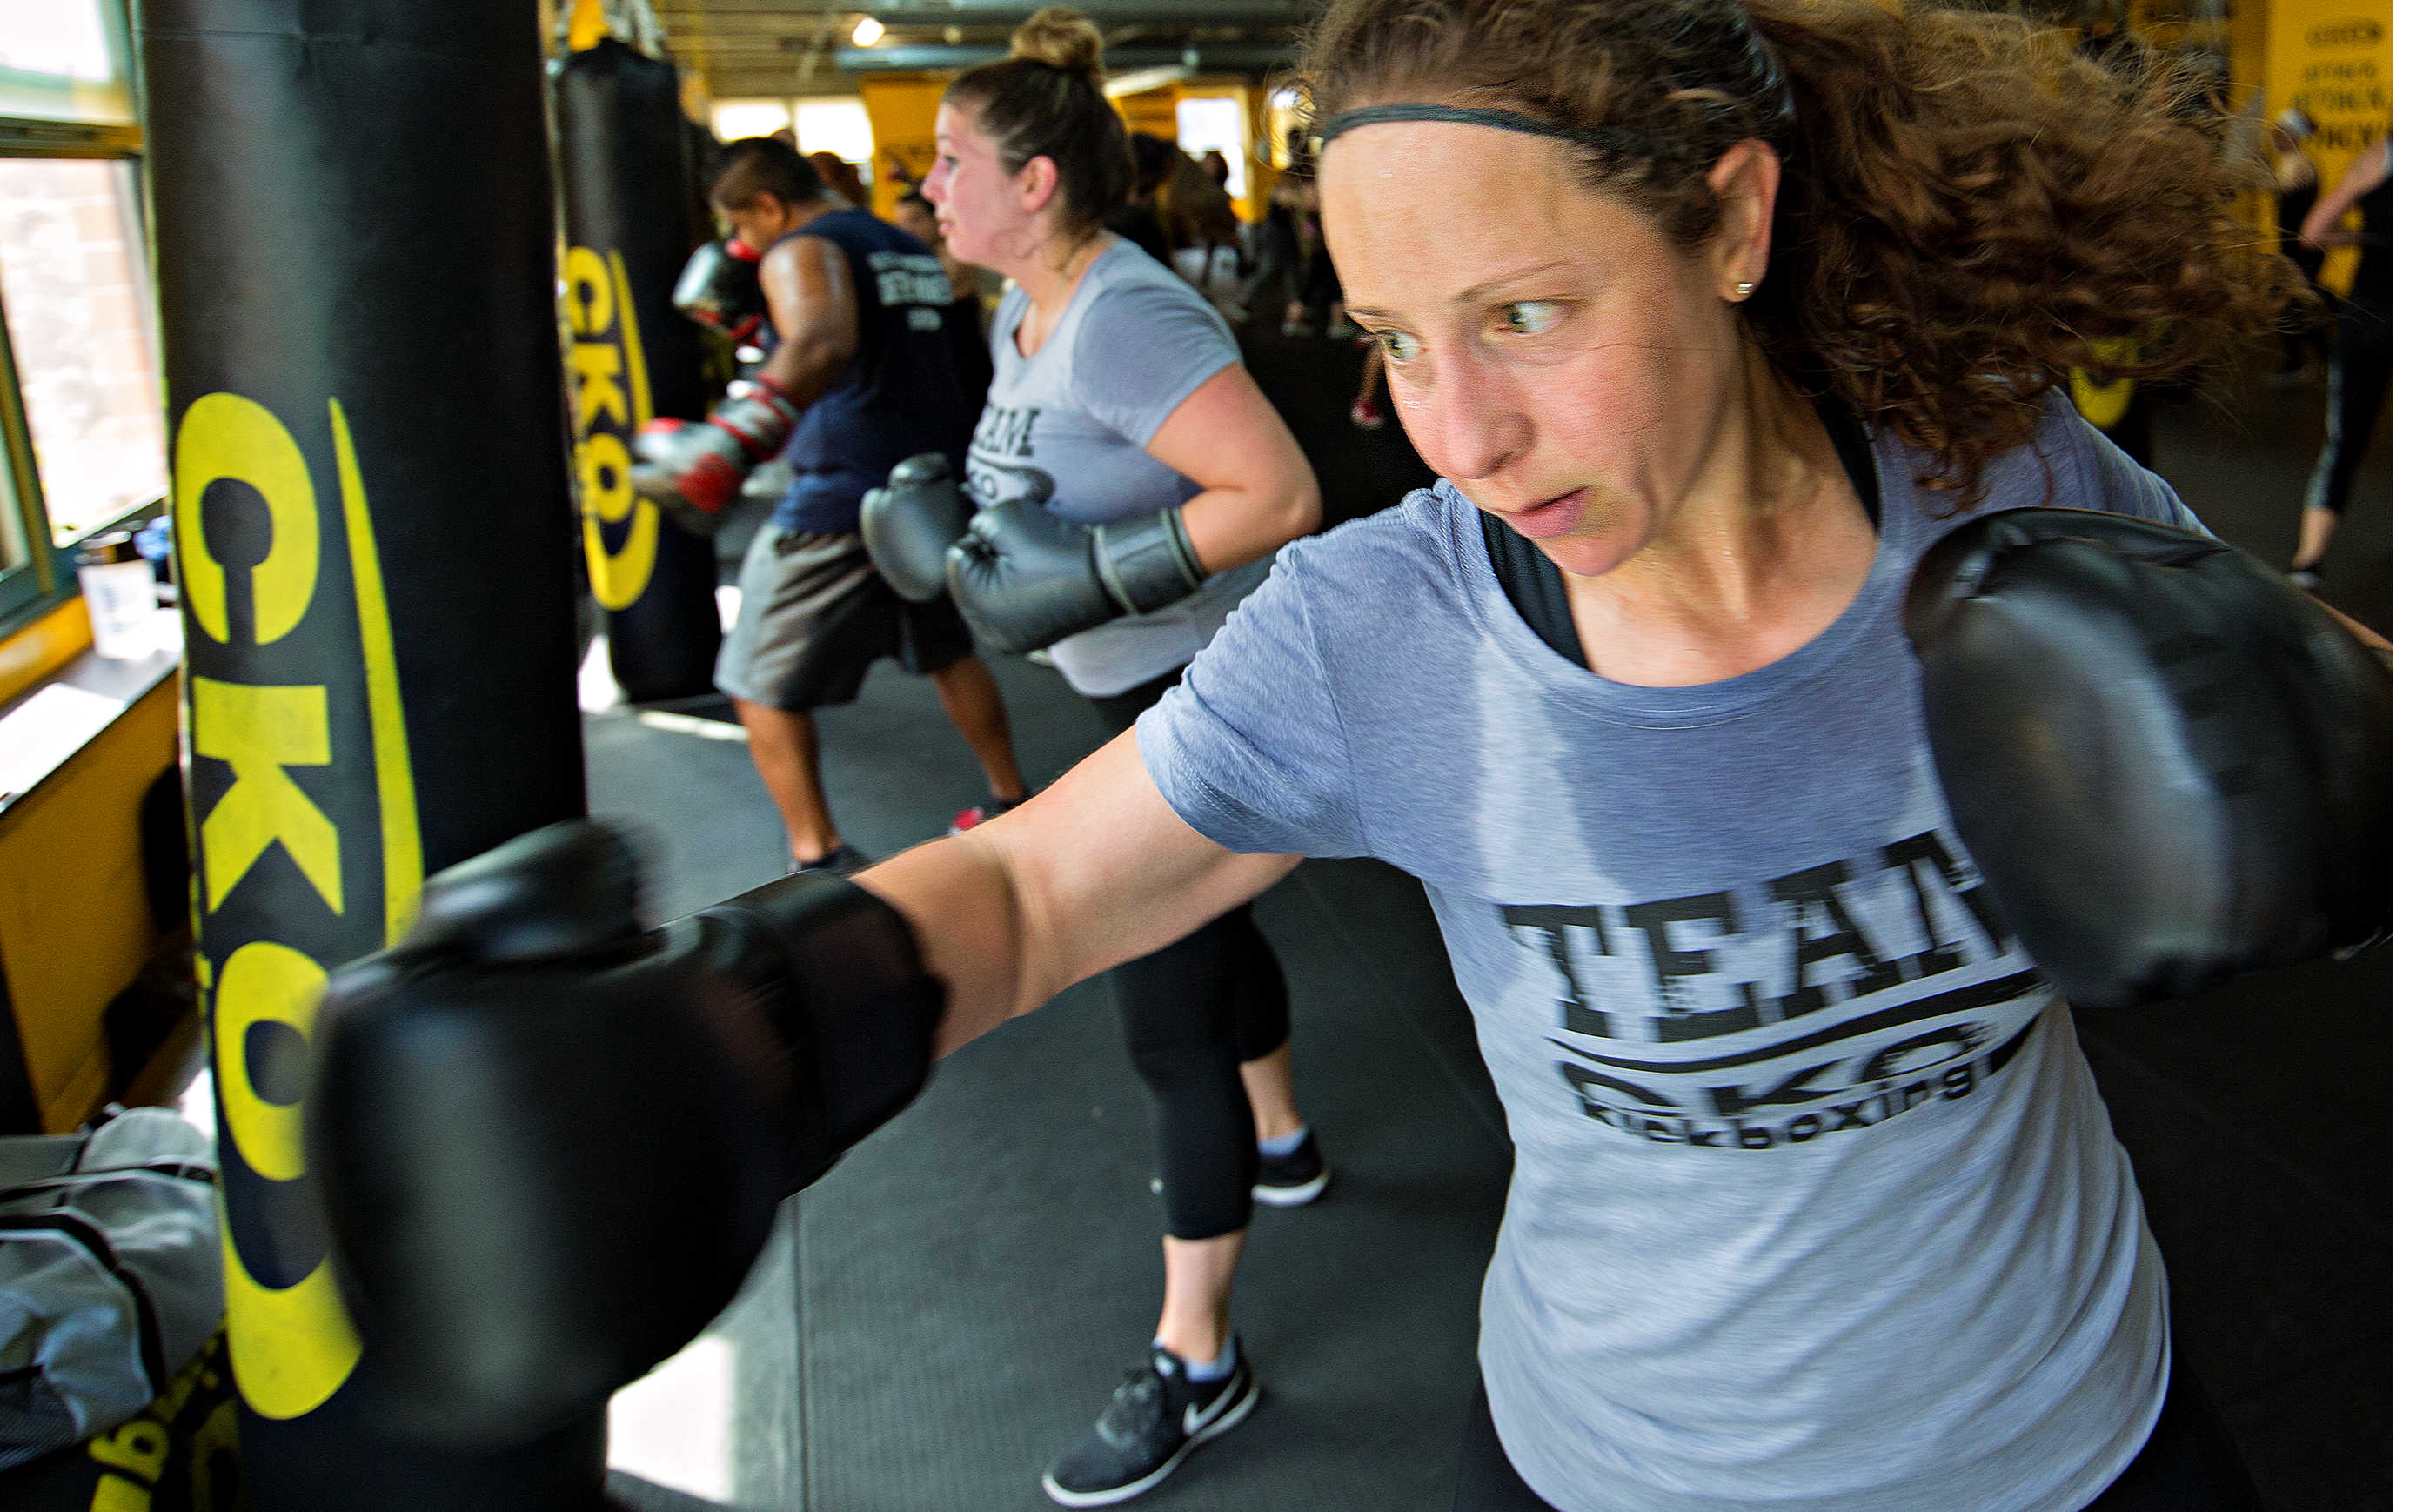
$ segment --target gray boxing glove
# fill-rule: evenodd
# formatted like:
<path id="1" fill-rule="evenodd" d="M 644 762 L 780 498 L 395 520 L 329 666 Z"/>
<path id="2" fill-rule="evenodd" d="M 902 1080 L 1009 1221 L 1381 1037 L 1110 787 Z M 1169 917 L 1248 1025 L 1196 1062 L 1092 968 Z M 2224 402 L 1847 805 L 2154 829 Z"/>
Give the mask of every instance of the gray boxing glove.
<path id="1" fill-rule="evenodd" d="M 861 500 L 860 529 L 871 560 L 886 583 L 903 599 L 920 603 L 931 601 L 944 592 L 946 554 L 966 530 L 974 510 L 958 484 L 948 457 L 932 451 L 906 459 L 894 467 L 885 485 L 867 490 Z"/>
<path id="2" fill-rule="evenodd" d="M 1121 616 L 1152 612 L 1192 593 L 1207 576 L 1187 537 L 1180 510 L 1173 509 L 1091 528 L 1065 521 L 1034 502 L 1013 501 L 988 507 L 972 519 L 966 535 L 947 554 L 947 579 L 954 599 L 974 637 L 994 649 L 1016 654 L 1036 650 Z"/>

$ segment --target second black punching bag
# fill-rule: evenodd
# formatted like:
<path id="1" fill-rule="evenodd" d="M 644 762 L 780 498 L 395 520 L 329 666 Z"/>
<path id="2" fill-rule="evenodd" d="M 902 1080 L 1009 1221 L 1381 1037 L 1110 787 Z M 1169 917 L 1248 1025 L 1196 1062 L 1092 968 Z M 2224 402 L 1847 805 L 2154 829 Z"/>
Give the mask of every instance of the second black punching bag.
<path id="1" fill-rule="evenodd" d="M 633 702 L 659 701 L 708 693 L 720 639 L 713 542 L 679 528 L 629 487 L 629 441 L 652 417 L 703 418 L 705 397 L 698 331 L 671 307 L 671 292 L 686 259 L 704 235 L 702 190 L 696 181 L 675 70 L 610 39 L 562 59 L 553 70 L 565 244 L 562 294 L 576 478 L 591 590 L 607 615 L 607 653 L 615 680 Z"/>

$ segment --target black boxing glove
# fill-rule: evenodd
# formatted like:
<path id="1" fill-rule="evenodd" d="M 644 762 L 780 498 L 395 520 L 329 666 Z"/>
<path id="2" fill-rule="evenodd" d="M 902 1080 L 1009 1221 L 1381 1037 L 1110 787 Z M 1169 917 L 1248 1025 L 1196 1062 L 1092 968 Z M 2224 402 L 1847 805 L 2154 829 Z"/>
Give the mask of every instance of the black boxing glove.
<path id="1" fill-rule="evenodd" d="M 1021 653 L 1038 649 L 1123 615 L 1148 613 L 1176 602 L 1197 589 L 1207 576 L 1187 537 L 1180 510 L 1171 509 L 1106 525 L 1082 526 L 1061 519 L 1040 505 L 1021 500 L 991 505 L 976 514 L 946 558 L 946 578 L 954 600 L 974 636 L 998 651 Z"/>
<path id="2" fill-rule="evenodd" d="M 800 417 L 800 407 L 772 385 L 759 381 L 717 406 L 704 422 L 660 417 L 642 427 L 632 446 L 635 464 L 629 474 L 634 490 L 672 512 L 677 522 L 698 533 L 711 535 L 752 469 L 781 449 Z"/>
<path id="3" fill-rule="evenodd" d="M 1903 620 L 1922 666 L 1926 725 L 1952 820 L 1992 897 L 2050 981 L 2079 1006 L 2119 1006 L 2193 992 L 2236 975 L 2363 944 L 2387 929 L 2390 888 L 2390 676 L 2383 662 L 2320 606 L 2254 558 L 2209 537 L 2133 518 L 2057 508 L 1995 512 L 1954 529 L 1928 552 L 1910 577 Z"/>
<path id="4" fill-rule="evenodd" d="M 651 932 L 637 923 L 638 869 L 626 845 L 606 827 L 579 820 L 538 830 L 429 879 L 419 921 L 404 942 L 335 973 L 323 1004 L 305 1110 L 309 1172 L 325 1210 L 341 1287 L 365 1346 L 361 1373 L 370 1404 L 388 1432 L 470 1448 L 522 1443 L 603 1406 L 610 1394 L 685 1345 L 735 1296 L 769 1233 L 777 1205 L 911 1099 L 925 1079 L 942 1001 L 904 919 L 871 894 L 832 877 L 791 876 Z"/>
<path id="5" fill-rule="evenodd" d="M 967 529 L 974 509 L 958 484 L 948 457 L 936 451 L 906 459 L 892 469 L 886 484 L 867 490 L 861 498 L 861 535 L 877 571 L 898 596 L 911 602 L 928 602 L 944 592 L 946 554 Z"/>
<path id="6" fill-rule="evenodd" d="M 671 303 L 681 312 L 707 329 L 739 343 L 748 341 L 762 329 L 768 313 L 760 280 L 760 255 L 736 235 L 727 241 L 705 243 L 691 254 L 674 285 Z"/>

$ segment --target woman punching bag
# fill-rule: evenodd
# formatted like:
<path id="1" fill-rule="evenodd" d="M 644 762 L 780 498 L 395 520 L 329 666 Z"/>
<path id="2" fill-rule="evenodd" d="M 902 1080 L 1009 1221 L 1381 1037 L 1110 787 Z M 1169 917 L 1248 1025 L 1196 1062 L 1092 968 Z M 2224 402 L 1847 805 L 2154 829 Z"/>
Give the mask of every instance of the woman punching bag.
<path id="1" fill-rule="evenodd" d="M 607 615 L 607 645 L 611 672 L 630 701 L 645 702 L 710 693 L 721 632 L 714 599 L 717 565 L 712 540 L 678 528 L 629 487 L 629 441 L 652 417 L 703 418 L 705 396 L 697 327 L 673 310 L 671 294 L 689 253 L 709 233 L 703 194 L 695 180 L 675 69 L 610 38 L 561 59 L 553 69 L 565 242 L 562 291 L 576 479 L 591 591 Z"/>
<path id="2" fill-rule="evenodd" d="M 198 974 L 209 1005 L 223 1184 L 223 1261 L 244 1470 L 254 1512 L 480 1512 L 597 1505 L 605 1480 L 602 1410 L 516 1445 L 430 1443 L 379 1410 L 379 1360 L 363 1356 L 304 1164 L 299 1101 L 319 992 L 331 968 L 391 942 L 412 920 L 423 874 L 585 808 L 577 716 L 561 363 L 553 307 L 554 235 L 537 26 L 529 8 L 480 0 L 146 0 L 139 32 L 184 630 Z"/>

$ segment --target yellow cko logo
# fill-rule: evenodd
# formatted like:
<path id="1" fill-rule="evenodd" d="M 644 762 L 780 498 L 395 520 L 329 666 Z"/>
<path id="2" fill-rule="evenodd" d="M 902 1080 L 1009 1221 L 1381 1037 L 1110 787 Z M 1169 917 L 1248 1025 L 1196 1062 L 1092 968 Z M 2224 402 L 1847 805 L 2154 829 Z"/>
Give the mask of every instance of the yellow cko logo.
<path id="1" fill-rule="evenodd" d="M 326 685 L 264 685 L 196 675 L 189 676 L 189 731 L 193 755 L 226 763 L 234 780 L 199 821 L 199 913 L 212 914 L 271 847 L 281 845 L 330 914 L 346 914 L 340 830 L 291 777 L 290 768 L 329 764 L 332 746 Z M 251 568 L 254 645 L 269 645 L 296 629 L 313 605 L 319 581 L 321 514 L 309 467 L 293 435 L 265 406 L 224 391 L 199 397 L 186 409 L 176 433 L 174 509 L 181 571 L 193 624 L 212 642 L 231 642 L 227 568 L 213 556 L 199 518 L 204 492 L 221 479 L 247 483 L 267 505 L 272 537 L 266 557 Z M 293 1182 L 305 1173 L 298 1107 L 266 1098 L 252 1083 L 244 1048 L 246 1031 L 258 1022 L 282 1023 L 308 1039 L 327 974 L 323 964 L 286 943 L 253 939 L 215 965 L 204 954 L 198 972 L 210 994 L 217 1092 L 236 1157 L 262 1181 Z M 423 867 L 388 606 L 359 468 L 342 407 L 331 399 L 329 416 L 362 656 L 378 800 L 384 903 L 380 937 L 391 944 L 410 922 Z M 299 1283 L 273 1288 L 255 1278 L 222 1210 L 230 1362 L 244 1400 L 264 1417 L 289 1420 L 327 1401 L 352 1373 L 361 1349 L 325 1256 Z"/>
<path id="2" fill-rule="evenodd" d="M 567 351 L 567 370 L 572 385 L 575 466 L 582 505 L 582 535 L 594 595 L 604 608 L 619 611 L 636 601 L 647 588 L 655 563 L 662 516 L 657 505 L 633 494 L 628 443 L 653 417 L 652 402 L 627 276 L 620 253 L 571 246 L 564 261 L 565 307 L 571 339 Z M 620 549 L 607 547 L 605 526 L 626 527 Z"/>
<path id="3" fill-rule="evenodd" d="M 2122 376 L 2108 383 L 2099 382 L 2085 370 L 2072 369 L 2070 389 L 2073 402 L 2083 417 L 2098 428 L 2108 431 L 2125 416 L 2134 396 L 2135 379 Z M 2092 354 L 2098 362 L 2134 363 L 2138 356 L 2137 342 L 2132 337 L 2091 342 Z"/>

